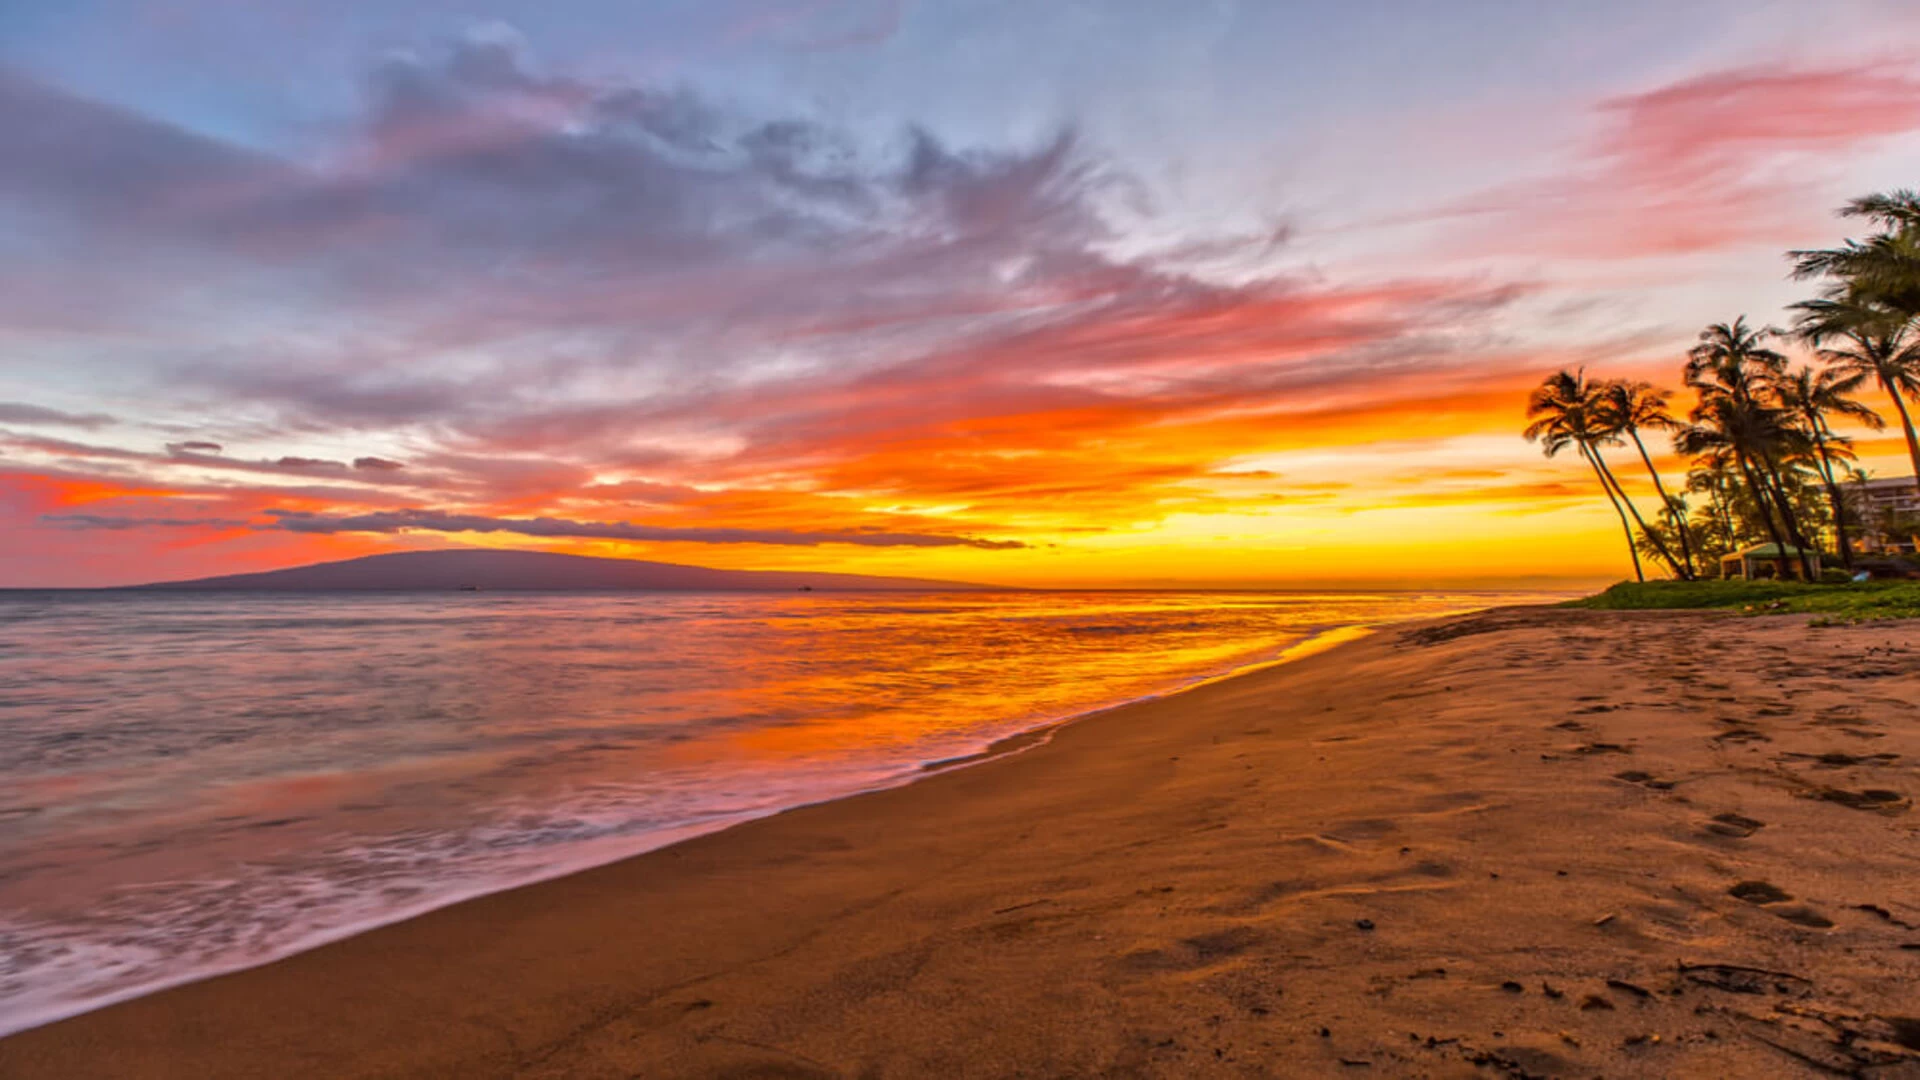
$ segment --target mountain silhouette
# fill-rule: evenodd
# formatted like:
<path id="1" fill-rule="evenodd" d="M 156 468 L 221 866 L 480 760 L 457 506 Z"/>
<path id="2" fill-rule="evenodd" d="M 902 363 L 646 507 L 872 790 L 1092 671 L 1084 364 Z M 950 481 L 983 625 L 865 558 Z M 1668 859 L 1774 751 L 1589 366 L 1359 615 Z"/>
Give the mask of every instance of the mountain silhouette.
<path id="1" fill-rule="evenodd" d="M 989 589 L 993 586 L 937 580 L 818 572 L 730 570 L 660 562 L 516 550 L 458 549 L 392 553 L 262 572 L 155 583 L 131 587 L 144 590 L 405 591 L 501 590 L 506 591 L 626 590 L 691 591 L 941 591 Z"/>

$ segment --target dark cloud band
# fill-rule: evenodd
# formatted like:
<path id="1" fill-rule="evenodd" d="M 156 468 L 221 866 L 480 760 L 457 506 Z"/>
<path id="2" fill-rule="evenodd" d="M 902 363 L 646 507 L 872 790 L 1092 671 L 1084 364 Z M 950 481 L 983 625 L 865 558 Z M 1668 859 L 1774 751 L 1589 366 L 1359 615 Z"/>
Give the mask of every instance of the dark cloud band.
<path id="1" fill-rule="evenodd" d="M 873 547 L 965 547 L 989 550 L 1023 549 L 1025 542 L 940 534 L 850 530 L 833 531 L 645 526 L 628 522 L 592 522 L 550 518 L 502 518 L 425 509 L 410 509 L 338 516 L 274 509 L 264 512 L 273 519 L 271 525 L 216 518 L 187 519 L 79 514 L 43 515 L 42 521 L 67 528 L 120 530 L 153 527 L 246 527 L 308 534 L 429 532 L 452 533 L 504 533 L 543 538 L 615 539 L 632 541 L 807 546 L 838 544 Z"/>

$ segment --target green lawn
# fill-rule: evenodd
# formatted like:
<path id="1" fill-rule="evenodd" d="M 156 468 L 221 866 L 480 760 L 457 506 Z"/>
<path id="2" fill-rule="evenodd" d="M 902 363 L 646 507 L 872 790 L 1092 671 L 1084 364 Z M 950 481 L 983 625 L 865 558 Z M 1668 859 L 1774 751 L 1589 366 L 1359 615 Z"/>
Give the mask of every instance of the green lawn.
<path id="1" fill-rule="evenodd" d="M 1764 581 L 1673 582 L 1619 583 L 1594 596 L 1568 602 L 1562 606 L 1600 610 L 1686 609 L 1730 609 L 1752 613 L 1818 613 L 1833 616 L 1838 620 L 1920 618 L 1920 581 L 1877 581 L 1843 584 L 1810 584 Z"/>

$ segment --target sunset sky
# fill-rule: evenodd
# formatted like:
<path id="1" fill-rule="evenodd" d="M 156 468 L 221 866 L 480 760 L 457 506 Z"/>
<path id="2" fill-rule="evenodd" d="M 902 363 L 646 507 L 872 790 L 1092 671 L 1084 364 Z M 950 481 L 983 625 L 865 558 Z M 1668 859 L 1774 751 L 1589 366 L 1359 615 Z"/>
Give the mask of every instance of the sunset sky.
<path id="1" fill-rule="evenodd" d="M 1920 183 L 1920 5 L 1907 0 L 1575 0 L 1027 0 L 423 0 L 23 0 L 0 9 L 0 586 L 111 584 L 245 571 L 410 547 L 515 546 L 727 566 L 902 573 L 1024 585 L 1473 584 L 1628 574 L 1616 522 L 1576 457 L 1549 461 L 1518 437 L 1525 390 L 1559 365 L 1676 383 L 1679 360 L 1701 325 L 1739 315 L 1774 323 L 1809 287 L 1787 281 L 1784 252 L 1848 235 L 1832 211 L 1850 195 Z M 1900 473 L 1901 448 L 1884 434 L 1860 442 L 1869 472 Z"/>

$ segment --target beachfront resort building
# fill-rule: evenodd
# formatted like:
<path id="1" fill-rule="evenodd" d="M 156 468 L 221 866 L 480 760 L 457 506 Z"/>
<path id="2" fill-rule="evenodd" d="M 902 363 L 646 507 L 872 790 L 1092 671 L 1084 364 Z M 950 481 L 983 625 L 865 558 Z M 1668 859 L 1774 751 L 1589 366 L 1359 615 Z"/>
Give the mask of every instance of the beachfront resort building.
<path id="1" fill-rule="evenodd" d="M 1891 477 L 1856 481 L 1846 485 L 1849 501 L 1861 527 L 1858 543 L 1859 549 L 1866 553 L 1913 554 L 1920 545 L 1920 498 L 1920 477 Z"/>

